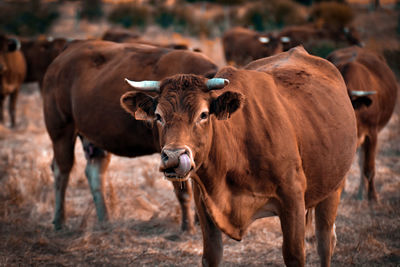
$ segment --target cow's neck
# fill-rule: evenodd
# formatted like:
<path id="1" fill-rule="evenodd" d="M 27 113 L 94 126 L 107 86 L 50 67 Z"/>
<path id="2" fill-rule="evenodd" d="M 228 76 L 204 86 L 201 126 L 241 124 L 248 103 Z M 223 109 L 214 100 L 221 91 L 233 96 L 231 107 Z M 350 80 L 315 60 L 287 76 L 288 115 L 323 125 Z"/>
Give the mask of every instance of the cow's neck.
<path id="1" fill-rule="evenodd" d="M 255 220 L 254 216 L 257 210 L 264 206 L 270 196 L 264 194 L 255 192 L 249 185 L 248 180 L 248 162 L 241 148 L 240 143 L 242 140 L 241 136 L 235 136 L 238 138 L 232 138 L 232 131 L 236 130 L 231 127 L 233 122 L 225 121 L 217 121 L 213 130 L 212 143 L 210 150 L 209 157 L 197 171 L 200 180 L 200 186 L 202 193 L 204 203 L 209 213 L 219 228 L 226 234 L 232 238 L 237 240 L 241 240 L 244 233 L 250 223 Z M 240 131 L 235 133 L 240 135 Z M 243 184 L 239 183 L 243 180 Z"/>

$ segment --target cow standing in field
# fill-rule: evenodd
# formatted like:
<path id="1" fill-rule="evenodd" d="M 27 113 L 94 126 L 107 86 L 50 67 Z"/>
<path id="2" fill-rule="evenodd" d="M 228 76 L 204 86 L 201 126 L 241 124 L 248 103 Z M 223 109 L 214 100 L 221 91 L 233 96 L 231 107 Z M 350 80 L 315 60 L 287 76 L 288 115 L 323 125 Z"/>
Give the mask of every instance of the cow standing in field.
<path id="1" fill-rule="evenodd" d="M 26 60 L 27 68 L 27 72 L 26 77 L 24 82 L 38 82 L 41 89 L 43 80 L 47 68 L 56 57 L 61 53 L 68 41 L 64 38 L 54 38 L 56 39 L 48 38 L 50 39 L 26 40 L 21 40 L 21 49 L 23 53 Z"/>
<path id="2" fill-rule="evenodd" d="M 221 263 L 223 252 L 221 231 L 236 240 L 241 240 L 248 226 L 259 217 L 279 216 L 283 235 L 283 257 L 287 266 L 305 266 L 304 240 L 305 236 L 305 214 L 307 209 L 315 208 L 315 217 L 318 251 L 322 266 L 329 266 L 336 241 L 334 224 L 341 191 L 356 150 L 357 138 L 356 118 L 342 76 L 329 61 L 309 55 L 303 48 L 296 48 L 287 52 L 253 62 L 242 69 L 227 67 L 219 71 L 213 80 L 195 75 L 177 75 L 164 79 L 160 82 L 129 82 L 136 90 L 125 93 L 121 99 L 121 106 L 137 119 L 157 121 L 160 143 L 162 147 L 160 171 L 164 172 L 165 177 L 173 181 L 186 181 L 190 176 L 194 181 L 194 193 L 203 235 L 203 266 L 216 266 Z"/>
<path id="3" fill-rule="evenodd" d="M 54 225 L 56 229 L 61 229 L 65 219 L 64 208 L 65 193 L 74 158 L 74 146 L 77 135 L 82 138 L 87 163 L 85 171 L 95 203 L 97 214 L 100 221 L 107 221 L 108 214 L 104 199 L 103 185 L 105 172 L 109 161 L 110 153 L 121 156 L 133 157 L 152 154 L 160 151 L 160 146 L 152 128 L 145 122 L 132 120 L 129 115 L 120 108 L 120 96 L 130 88 L 123 80 L 124 76 L 139 80 L 151 79 L 159 79 L 179 73 L 190 73 L 212 77 L 217 71 L 217 66 L 203 54 L 180 50 L 175 50 L 132 44 L 120 44 L 104 41 L 78 41 L 71 44 L 55 59 L 46 72 L 42 91 L 43 99 L 45 124 L 53 144 L 54 156 L 52 167 L 55 178 L 55 188 L 56 196 Z M 181 183 L 174 182 L 175 192 L 182 208 L 182 230 L 193 230 L 193 220 L 190 215 L 191 188 L 188 182 L 184 187 Z"/>
<path id="4" fill-rule="evenodd" d="M 13 38 L 8 38 L 7 36 L 0 34 L 0 103 L 0 122 L 3 123 L 4 122 L 3 113 L 3 103 L 6 97 L 9 96 L 9 104 L 8 108 L 11 125 L 11 127 L 15 127 L 16 121 L 15 117 L 16 115 L 16 104 L 19 91 L 21 84 L 22 84 L 26 74 L 26 63 L 23 55 L 19 48 L 20 48 L 20 44 L 18 40 Z"/>
<path id="5" fill-rule="evenodd" d="M 381 129 L 387 124 L 394 110 L 397 97 L 398 88 L 395 76 L 386 63 L 384 59 L 379 57 L 372 52 L 359 47 L 354 46 L 348 48 L 337 50 L 332 53 L 327 57 L 339 70 L 342 74 L 346 83 L 349 95 L 353 104 L 357 119 L 359 146 L 361 147 L 360 154 L 360 168 L 361 178 L 358 196 L 359 199 L 363 199 L 364 181 L 368 181 L 367 187 L 368 199 L 377 201 L 378 199 L 374 183 L 375 171 L 375 160 L 377 148 L 378 134 Z"/>
<path id="6" fill-rule="evenodd" d="M 231 65 L 243 66 L 254 60 L 273 55 L 277 53 L 282 52 L 282 46 L 279 40 L 272 34 L 261 34 L 252 30 L 240 27 L 236 27 L 224 33 L 222 40 L 225 56 L 226 62 Z"/>

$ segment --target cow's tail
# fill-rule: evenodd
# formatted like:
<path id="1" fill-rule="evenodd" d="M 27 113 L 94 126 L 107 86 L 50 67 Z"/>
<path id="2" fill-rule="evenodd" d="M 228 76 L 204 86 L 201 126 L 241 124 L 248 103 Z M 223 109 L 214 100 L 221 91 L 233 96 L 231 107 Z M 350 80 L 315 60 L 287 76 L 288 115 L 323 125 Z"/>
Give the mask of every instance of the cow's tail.
<path id="1" fill-rule="evenodd" d="M 310 240 L 313 239 L 314 233 L 312 225 L 314 209 L 315 208 L 311 208 L 306 210 L 305 221 L 306 221 L 305 228 L 306 240 Z"/>

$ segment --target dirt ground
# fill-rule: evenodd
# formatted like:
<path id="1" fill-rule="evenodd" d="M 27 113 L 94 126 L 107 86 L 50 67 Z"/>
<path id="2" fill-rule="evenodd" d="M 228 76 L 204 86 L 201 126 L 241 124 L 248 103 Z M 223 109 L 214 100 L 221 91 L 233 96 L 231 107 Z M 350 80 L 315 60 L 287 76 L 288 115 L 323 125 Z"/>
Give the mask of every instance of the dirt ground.
<path id="1" fill-rule="evenodd" d="M 54 199 L 53 178 L 50 168 L 52 156 L 51 143 L 44 126 L 42 111 L 42 101 L 36 84 L 24 84 L 18 100 L 17 127 L 13 130 L 0 124 L 0 266 L 197 266 L 201 265 L 202 243 L 200 227 L 191 235 L 180 233 L 180 210 L 171 185 L 158 171 L 159 154 L 131 159 L 113 156 L 108 170 L 106 186 L 107 198 L 111 221 L 101 228 L 97 223 L 92 199 L 84 172 L 85 160 L 80 142 L 76 144 L 75 166 L 67 189 L 66 202 L 67 228 L 55 233 L 52 223 Z M 400 266 L 400 104 L 389 123 L 379 135 L 379 151 L 377 158 L 376 186 L 380 199 L 379 204 L 370 205 L 366 200 L 360 201 L 355 199 L 359 181 L 359 168 L 355 162 L 349 173 L 344 194 L 340 205 L 336 222 L 337 244 L 332 261 L 332 266 Z M 282 237 L 278 218 L 266 218 L 253 222 L 241 243 L 223 236 L 224 250 L 223 266 L 284 266 L 281 250 Z M 315 240 L 311 238 L 306 242 L 307 266 L 319 266 Z M 207 54 L 221 58 L 219 40 L 204 42 L 194 40 Z M 219 59 L 219 65 L 225 64 Z"/>

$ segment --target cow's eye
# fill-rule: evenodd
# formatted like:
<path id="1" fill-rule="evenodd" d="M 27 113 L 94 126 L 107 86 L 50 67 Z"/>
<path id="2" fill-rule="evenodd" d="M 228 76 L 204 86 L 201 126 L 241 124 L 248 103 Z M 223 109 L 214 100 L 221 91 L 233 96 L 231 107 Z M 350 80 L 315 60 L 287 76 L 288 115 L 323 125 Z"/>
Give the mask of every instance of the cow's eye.
<path id="1" fill-rule="evenodd" d="M 156 121 L 162 123 L 162 118 L 160 114 L 156 113 L 155 116 L 156 114 Z"/>
<path id="2" fill-rule="evenodd" d="M 203 120 L 207 119 L 209 115 L 208 112 L 202 112 L 200 115 L 200 119 Z"/>

